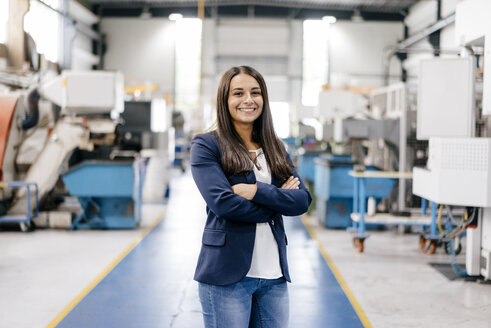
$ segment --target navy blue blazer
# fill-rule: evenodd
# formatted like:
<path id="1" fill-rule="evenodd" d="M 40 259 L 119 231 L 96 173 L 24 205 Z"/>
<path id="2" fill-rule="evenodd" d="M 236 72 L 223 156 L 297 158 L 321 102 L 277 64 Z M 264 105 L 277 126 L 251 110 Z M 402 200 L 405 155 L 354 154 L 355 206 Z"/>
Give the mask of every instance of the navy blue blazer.
<path id="1" fill-rule="evenodd" d="M 306 212 L 311 202 L 311 196 L 296 171 L 288 155 L 294 176 L 300 179 L 299 189 L 286 190 L 279 187 L 283 184 L 272 176 L 272 184 L 267 184 L 257 181 L 253 170 L 246 176 L 226 176 L 223 169 L 221 159 L 221 153 L 216 136 L 210 133 L 196 135 L 191 144 L 191 171 L 195 182 L 206 203 L 207 220 L 205 226 L 202 239 L 202 246 L 199 256 L 194 279 L 200 282 L 217 285 L 226 285 L 238 282 L 245 277 L 250 268 L 255 239 L 256 223 L 264 223 L 268 222 L 278 245 L 281 269 L 287 281 L 291 281 L 289 276 L 286 252 L 287 239 L 284 228 L 282 216 L 297 216 Z M 234 194 L 232 186 L 240 183 L 257 184 L 257 192 L 251 201 Z"/>

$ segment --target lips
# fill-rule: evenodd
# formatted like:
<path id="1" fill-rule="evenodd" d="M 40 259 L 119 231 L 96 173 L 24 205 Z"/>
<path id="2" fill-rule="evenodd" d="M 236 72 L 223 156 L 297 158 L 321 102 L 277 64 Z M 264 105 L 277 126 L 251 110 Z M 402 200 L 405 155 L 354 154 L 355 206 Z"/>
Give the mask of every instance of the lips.
<path id="1" fill-rule="evenodd" d="M 239 111 L 246 112 L 252 112 L 257 109 L 255 108 L 238 108 Z"/>

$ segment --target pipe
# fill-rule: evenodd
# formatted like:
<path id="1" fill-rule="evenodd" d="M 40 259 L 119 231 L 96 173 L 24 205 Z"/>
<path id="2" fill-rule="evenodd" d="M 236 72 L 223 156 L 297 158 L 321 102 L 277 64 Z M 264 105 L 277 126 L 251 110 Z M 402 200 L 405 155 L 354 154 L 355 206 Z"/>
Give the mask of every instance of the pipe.
<path id="1" fill-rule="evenodd" d="M 391 46 L 386 50 L 382 60 L 383 60 L 384 80 L 384 85 L 387 86 L 389 82 L 390 62 L 393 56 L 397 53 L 408 53 L 413 52 L 408 47 L 423 39 L 433 33 L 442 29 L 455 21 L 455 12 L 445 18 L 439 20 L 432 25 L 426 28 L 420 32 L 413 35 L 400 42 L 395 46 Z M 441 53 L 448 51 L 454 52 L 456 50 L 444 50 L 440 48 L 435 48 L 430 51 L 434 53 L 436 52 Z M 423 49 L 418 49 L 419 52 L 423 52 Z"/>
<path id="2" fill-rule="evenodd" d="M 101 35 L 98 33 L 88 28 L 87 28 L 82 24 L 78 24 L 77 20 L 76 20 L 72 18 L 67 14 L 59 10 L 52 7 L 43 1 L 41 0 L 37 0 L 37 2 L 41 4 L 55 12 L 73 24 L 77 30 L 77 31 L 94 40 L 99 41 L 101 40 Z"/>
<path id="3" fill-rule="evenodd" d="M 28 110 L 22 118 L 22 129 L 27 130 L 37 125 L 39 118 L 39 103 L 40 95 L 37 88 L 33 88 L 28 94 L 27 98 Z"/>
<path id="4" fill-rule="evenodd" d="M 433 33 L 442 29 L 455 21 L 455 12 L 445 18 L 438 20 L 437 22 L 421 31 L 413 35 L 398 43 L 397 48 L 402 49 L 406 48 L 423 39 Z"/>

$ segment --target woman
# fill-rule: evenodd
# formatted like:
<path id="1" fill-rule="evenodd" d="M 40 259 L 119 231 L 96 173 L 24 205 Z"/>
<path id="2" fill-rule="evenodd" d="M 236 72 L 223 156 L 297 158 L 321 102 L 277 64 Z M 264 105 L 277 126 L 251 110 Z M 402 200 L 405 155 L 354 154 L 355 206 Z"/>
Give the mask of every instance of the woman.
<path id="1" fill-rule="evenodd" d="M 273 127 L 266 85 L 260 73 L 248 66 L 230 68 L 222 77 L 217 93 L 217 130 L 195 136 L 191 146 L 191 169 L 193 177 L 207 205 L 207 219 L 202 240 L 202 246 L 194 278 L 199 282 L 199 296 L 202 305 L 205 327 L 245 328 L 250 327 L 288 327 L 289 303 L 286 281 L 290 282 L 286 253 L 287 240 L 284 229 L 282 215 L 296 216 L 306 212 L 311 201 L 311 197 L 298 175 L 280 140 L 276 137 Z"/>

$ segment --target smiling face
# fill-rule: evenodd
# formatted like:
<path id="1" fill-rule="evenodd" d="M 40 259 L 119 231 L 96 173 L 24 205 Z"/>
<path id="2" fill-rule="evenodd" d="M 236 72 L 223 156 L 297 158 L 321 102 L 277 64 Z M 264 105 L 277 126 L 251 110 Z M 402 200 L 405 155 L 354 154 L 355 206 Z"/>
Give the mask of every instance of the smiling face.
<path id="1" fill-rule="evenodd" d="M 228 98 L 228 109 L 235 127 L 242 125 L 253 125 L 254 121 L 261 115 L 263 108 L 263 98 L 260 86 L 256 79 L 249 75 L 241 73 L 233 77 L 230 82 L 230 86 Z"/>

